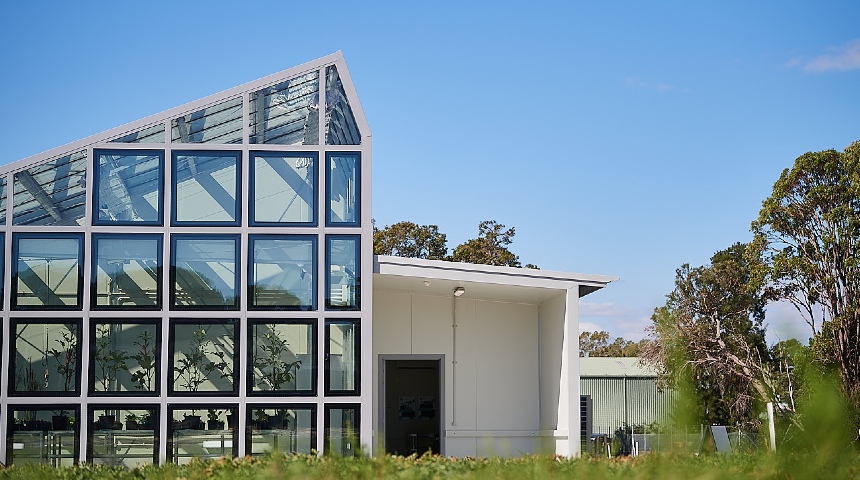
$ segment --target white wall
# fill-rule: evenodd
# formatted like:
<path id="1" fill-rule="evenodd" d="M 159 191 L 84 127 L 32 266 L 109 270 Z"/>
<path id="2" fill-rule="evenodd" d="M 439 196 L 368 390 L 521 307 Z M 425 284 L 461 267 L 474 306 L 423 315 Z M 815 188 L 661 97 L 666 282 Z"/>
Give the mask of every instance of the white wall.
<path id="1" fill-rule="evenodd" d="M 458 298 L 456 302 L 456 369 L 453 363 L 455 358 L 452 305 L 454 298 L 375 289 L 373 319 L 373 426 L 378 428 L 379 354 L 445 354 L 443 438 L 443 453 L 449 456 L 517 455 L 538 452 L 540 448 L 541 409 L 540 394 L 541 386 L 538 317 L 538 306 L 534 305 Z M 382 438 L 382 432 L 377 432 L 376 439 Z"/>

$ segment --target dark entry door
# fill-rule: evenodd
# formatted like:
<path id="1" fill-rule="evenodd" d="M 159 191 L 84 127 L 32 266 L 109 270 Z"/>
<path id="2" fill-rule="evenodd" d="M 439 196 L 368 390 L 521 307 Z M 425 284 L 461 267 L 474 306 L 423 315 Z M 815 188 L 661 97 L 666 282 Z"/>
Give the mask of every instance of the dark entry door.
<path id="1" fill-rule="evenodd" d="M 389 453 L 407 456 L 413 453 L 420 455 L 427 452 L 440 453 L 441 400 L 440 377 L 440 360 L 386 360 L 385 369 L 385 449 Z"/>

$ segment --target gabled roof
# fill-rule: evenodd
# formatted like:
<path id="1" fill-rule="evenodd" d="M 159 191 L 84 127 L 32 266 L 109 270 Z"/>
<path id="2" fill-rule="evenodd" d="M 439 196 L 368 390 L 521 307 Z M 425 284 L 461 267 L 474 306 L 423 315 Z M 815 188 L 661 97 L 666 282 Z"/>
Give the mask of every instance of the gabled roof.
<path id="1" fill-rule="evenodd" d="M 256 113 L 263 124 L 260 131 L 250 133 L 251 143 L 314 144 L 315 138 L 302 139 L 304 125 L 297 121 L 302 109 L 317 108 L 322 101 L 326 104 L 325 133 L 329 145 L 356 145 L 371 137 L 370 130 L 346 66 L 342 53 L 339 51 L 330 55 L 144 118 L 0 167 L 0 175 L 22 171 L 55 159 L 70 158 L 91 146 L 108 143 L 134 143 L 144 147 L 165 146 L 165 135 L 170 135 L 172 143 L 191 147 L 195 144 L 241 144 L 246 128 L 254 128 L 243 124 L 243 99 L 249 95 L 250 123 L 254 123 Z M 311 115 L 303 115 L 308 118 L 304 123 L 309 124 L 313 119 Z M 318 78 L 321 69 L 326 78 Z M 325 94 L 320 98 L 319 91 L 325 89 Z"/>

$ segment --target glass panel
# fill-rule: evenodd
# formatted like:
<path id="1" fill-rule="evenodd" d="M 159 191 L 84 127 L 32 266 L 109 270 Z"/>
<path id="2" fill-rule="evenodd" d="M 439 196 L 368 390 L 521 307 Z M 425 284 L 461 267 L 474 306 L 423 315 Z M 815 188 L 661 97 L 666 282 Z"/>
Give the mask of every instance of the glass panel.
<path id="1" fill-rule="evenodd" d="M 50 237 L 40 237 L 33 235 L 18 234 L 14 238 L 15 273 L 13 279 L 15 294 L 11 299 L 12 308 L 20 309 L 45 307 L 59 309 L 78 309 L 81 305 L 81 288 L 82 236 L 74 234 L 64 235 L 56 234 Z"/>
<path id="2" fill-rule="evenodd" d="M 326 424 L 324 441 L 326 454 L 332 454 L 340 456 L 354 456 L 358 454 L 359 446 L 359 405 L 327 405 L 325 418 Z"/>
<path id="3" fill-rule="evenodd" d="M 251 372 L 249 380 L 251 392 L 291 392 L 306 393 L 313 392 L 316 378 L 315 359 L 316 332 L 315 324 L 310 322 L 306 323 L 274 321 L 263 323 L 254 322 L 250 327 L 251 357 L 249 368 Z"/>
<path id="4" fill-rule="evenodd" d="M 114 406 L 103 405 L 91 407 L 88 422 L 89 441 L 88 460 L 96 465 L 106 465 L 131 468 L 141 465 L 157 463 L 158 457 L 159 434 L 158 406 L 137 406 L 118 408 Z"/>
<path id="5" fill-rule="evenodd" d="M 238 202 L 240 152 L 196 152 L 194 153 L 174 153 L 173 170 L 173 180 L 174 184 L 173 195 L 174 208 L 173 219 L 176 224 L 191 222 L 229 224 L 238 224 L 240 206 Z"/>
<path id="6" fill-rule="evenodd" d="M 149 126 L 135 132 L 130 133 L 117 138 L 111 141 L 111 143 L 165 143 L 165 125 L 161 123 L 155 125 Z"/>
<path id="7" fill-rule="evenodd" d="M 80 336 L 80 325 L 76 323 L 38 322 L 26 322 L 13 319 L 13 324 L 15 352 L 13 358 L 14 381 L 10 384 L 10 394 L 33 393 L 43 393 L 41 392 L 76 394 L 78 390 L 80 349 L 78 340 Z"/>
<path id="8" fill-rule="evenodd" d="M 160 330 L 157 322 L 142 323 L 100 322 L 93 321 L 91 339 L 91 361 L 93 368 L 90 383 L 90 392 L 157 392 L 158 385 Z"/>
<path id="9" fill-rule="evenodd" d="M 316 309 L 316 236 L 251 236 L 250 262 L 253 271 L 249 272 L 251 308 L 312 310 Z"/>
<path id="10" fill-rule="evenodd" d="M 231 237 L 174 235 L 172 271 L 172 299 L 174 308 L 200 308 L 205 307 L 220 309 L 238 307 L 238 273 L 237 269 L 238 247 L 238 236 Z"/>
<path id="11" fill-rule="evenodd" d="M 162 218 L 163 152 L 155 150 L 139 151 L 125 150 L 95 151 L 97 161 L 95 210 L 93 220 L 94 224 L 140 224 L 161 225 Z"/>
<path id="12" fill-rule="evenodd" d="M 95 308 L 149 308 L 153 309 L 160 308 L 161 302 L 160 282 L 161 274 L 161 236 L 139 234 L 134 236 L 108 235 L 93 235 L 93 256 L 96 260 L 93 275 L 93 302 Z"/>
<path id="13" fill-rule="evenodd" d="M 171 351 L 173 379 L 170 392 L 188 392 L 192 393 L 217 392 L 235 392 L 234 372 L 235 368 L 235 351 L 236 323 L 232 320 L 216 323 L 172 323 L 171 328 Z"/>
<path id="14" fill-rule="evenodd" d="M 360 236 L 349 235 L 351 236 L 327 236 L 327 257 L 328 266 L 326 270 L 327 278 L 326 308 L 345 310 L 360 310 Z"/>
<path id="15" fill-rule="evenodd" d="M 76 465 L 79 449 L 78 422 L 74 421 L 78 415 L 79 407 L 71 405 L 57 405 L 48 407 L 38 407 L 10 408 L 10 425 L 7 431 L 7 465 L 43 464 L 58 467 Z"/>
<path id="16" fill-rule="evenodd" d="M 358 393 L 359 353 L 359 344 L 358 323 L 354 321 L 326 321 L 326 349 L 326 377 L 328 393 Z"/>
<path id="17" fill-rule="evenodd" d="M 242 143 L 242 100 L 240 96 L 172 120 L 172 143 L 204 143 L 227 144 Z"/>
<path id="18" fill-rule="evenodd" d="M 168 425 L 169 437 L 167 448 L 168 461 L 179 464 L 187 464 L 193 460 L 210 459 L 235 456 L 238 454 L 238 443 L 235 418 L 237 409 L 235 405 L 185 405 L 169 407 L 169 417 L 170 421 Z"/>
<path id="19" fill-rule="evenodd" d="M 6 182 L 6 176 L 0 178 L 0 225 L 5 226 L 6 220 L 6 205 L 7 201 Z"/>
<path id="20" fill-rule="evenodd" d="M 329 169 L 327 178 L 328 200 L 327 225 L 338 226 L 360 226 L 360 191 L 359 154 L 355 153 L 335 154 L 327 154 Z"/>
<path id="21" fill-rule="evenodd" d="M 273 86 L 249 94 L 250 122 L 250 143 L 258 144 L 305 145 L 317 145 L 319 141 L 319 112 L 318 108 L 319 92 L 319 72 L 315 70 Z"/>
<path id="22" fill-rule="evenodd" d="M 359 130 L 336 67 L 332 65 L 326 68 L 326 145 L 361 145 L 361 136 Z"/>
<path id="23" fill-rule="evenodd" d="M 246 433 L 246 443 L 247 453 L 253 456 L 259 456 L 273 452 L 310 455 L 316 448 L 316 409 L 310 405 L 271 405 L 264 408 L 249 408 Z"/>
<path id="24" fill-rule="evenodd" d="M 275 224 L 301 224 L 316 225 L 316 214 L 317 156 L 313 153 L 287 154 L 275 153 L 254 153 L 251 188 L 253 189 L 253 200 L 251 206 L 252 223 L 256 225 Z"/>
<path id="25" fill-rule="evenodd" d="M 13 225 L 80 225 L 85 215 L 87 151 L 81 151 L 14 174 Z"/>

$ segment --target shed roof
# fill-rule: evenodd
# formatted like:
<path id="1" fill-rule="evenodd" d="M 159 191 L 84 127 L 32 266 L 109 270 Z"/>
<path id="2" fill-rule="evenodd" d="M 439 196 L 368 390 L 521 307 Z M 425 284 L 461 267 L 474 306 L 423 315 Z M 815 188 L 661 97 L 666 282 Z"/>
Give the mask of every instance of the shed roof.
<path id="1" fill-rule="evenodd" d="M 652 366 L 640 363 L 640 357 L 582 357 L 580 360 L 580 378 L 591 377 L 658 377 L 658 370 Z"/>

